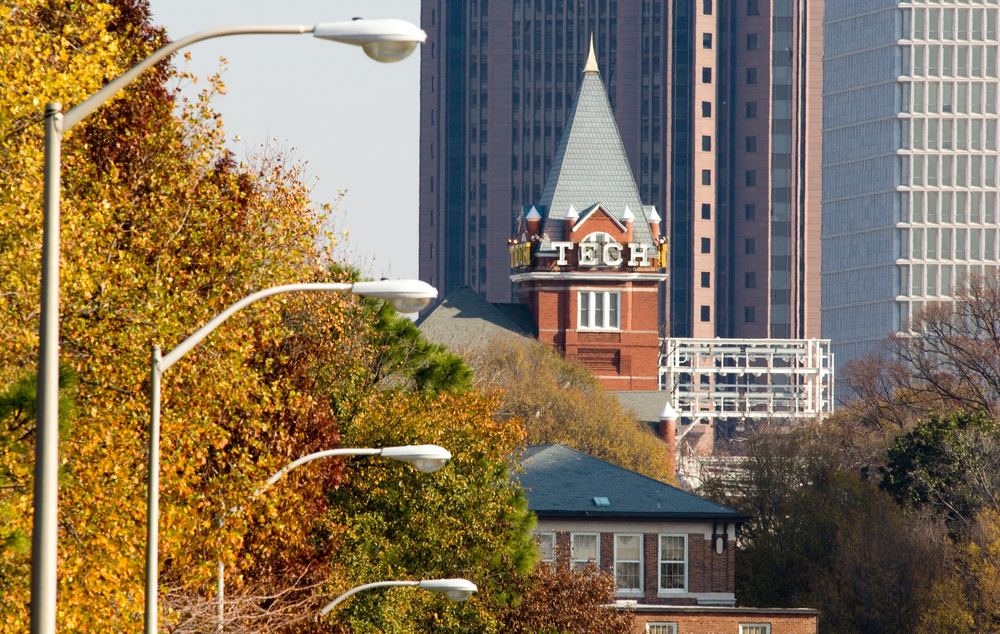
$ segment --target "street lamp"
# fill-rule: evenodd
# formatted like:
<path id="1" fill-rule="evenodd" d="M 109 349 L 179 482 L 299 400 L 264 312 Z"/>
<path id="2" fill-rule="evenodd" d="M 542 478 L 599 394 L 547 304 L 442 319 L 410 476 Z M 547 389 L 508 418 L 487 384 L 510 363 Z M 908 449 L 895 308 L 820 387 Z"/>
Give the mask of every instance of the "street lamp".
<path id="1" fill-rule="evenodd" d="M 320 612 L 320 616 L 325 616 L 340 603 L 354 594 L 363 590 L 380 587 L 403 586 L 416 587 L 445 595 L 450 600 L 458 602 L 467 600 L 473 593 L 478 591 L 476 584 L 465 579 L 457 578 L 450 579 L 435 579 L 419 581 L 387 581 L 370 583 L 356 587 L 346 592 L 324 607 Z"/>
<path id="2" fill-rule="evenodd" d="M 276 472 L 259 488 L 254 493 L 254 497 L 261 495 L 287 473 L 299 466 L 321 458 L 339 456 L 368 456 L 377 455 L 403 462 L 410 463 L 418 472 L 429 473 L 439 470 L 452 457 L 450 452 L 442 447 L 434 445 L 410 445 L 375 449 L 363 448 L 344 448 L 315 452 L 302 457 L 290 463 Z M 217 563 L 217 610 L 218 631 L 222 632 L 224 623 L 224 604 L 225 588 L 223 563 L 220 559 Z"/>
<path id="3" fill-rule="evenodd" d="M 405 57 L 404 49 L 425 41 L 426 35 L 420 28 L 398 20 L 355 20 L 320 25 L 251 25 L 206 30 L 186 37 L 160 48 L 140 63 L 64 114 L 60 102 L 47 103 L 45 111 L 44 207 L 38 366 L 36 450 L 34 474 L 31 591 L 31 634 L 56 634 L 58 499 L 58 377 L 59 331 L 60 190 L 62 136 L 74 126 L 105 103 L 146 70 L 178 50 L 197 42 L 217 37 L 244 34 L 295 34 L 312 33 L 317 37 L 362 46 L 368 55 L 380 61 L 394 61 Z"/>
<path id="4" fill-rule="evenodd" d="M 404 280 L 385 280 L 376 282 L 340 283 L 308 283 L 284 285 L 261 290 L 235 303 L 196 331 L 164 356 L 155 344 L 152 350 L 150 381 L 150 426 L 148 456 L 147 544 L 145 582 L 145 634 L 155 634 L 157 630 L 159 487 L 160 400 L 160 387 L 163 374 L 201 341 L 234 314 L 250 304 L 267 297 L 290 292 L 317 291 L 348 291 L 353 294 L 398 302 L 417 311 L 437 296 L 437 290 L 422 281 Z M 451 454 L 439 448 L 443 453 L 426 450 L 407 456 L 403 451 L 404 460 L 422 462 L 435 455 L 447 461 Z M 275 481 L 283 475 L 280 471 L 272 477 Z M 369 450 L 376 454 L 381 450 Z M 294 463 L 288 469 L 298 465 Z"/>

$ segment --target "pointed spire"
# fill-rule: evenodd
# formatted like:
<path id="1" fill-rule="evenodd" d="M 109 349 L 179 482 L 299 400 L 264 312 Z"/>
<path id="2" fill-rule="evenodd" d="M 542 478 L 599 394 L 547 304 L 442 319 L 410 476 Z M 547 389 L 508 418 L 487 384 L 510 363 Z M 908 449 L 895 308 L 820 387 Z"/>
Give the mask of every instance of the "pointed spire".
<path id="1" fill-rule="evenodd" d="M 595 53 L 593 33 L 592 32 L 590 40 L 590 48 L 588 58 L 583 72 L 593 72 L 600 73 Z"/>
<path id="2" fill-rule="evenodd" d="M 669 401 L 665 403 L 664 407 L 659 416 L 659 420 L 663 421 L 672 420 L 676 420 L 678 418 L 678 414 L 676 410 Z"/>
<path id="3" fill-rule="evenodd" d="M 632 221 L 636 218 L 628 205 L 626 205 L 620 219 L 624 222 Z"/>
<path id="4" fill-rule="evenodd" d="M 538 210 L 536 206 L 533 205 L 529 211 L 526 217 L 527 220 L 541 220 L 541 215 Z"/>
<path id="5" fill-rule="evenodd" d="M 574 206 L 571 204 L 565 213 L 564 218 L 568 220 L 576 220 L 580 217 Z"/>
<path id="6" fill-rule="evenodd" d="M 655 207 L 656 206 L 651 206 L 649 212 L 647 216 L 650 223 L 658 223 L 662 220 Z"/>

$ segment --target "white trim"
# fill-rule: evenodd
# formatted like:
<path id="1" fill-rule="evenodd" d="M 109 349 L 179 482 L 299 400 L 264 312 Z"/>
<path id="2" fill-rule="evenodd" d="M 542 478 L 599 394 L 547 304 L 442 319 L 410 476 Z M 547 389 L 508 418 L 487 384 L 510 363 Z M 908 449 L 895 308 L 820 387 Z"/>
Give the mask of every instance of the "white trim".
<path id="1" fill-rule="evenodd" d="M 614 555 L 612 565 L 615 581 L 617 587 L 618 582 L 619 546 L 619 538 L 636 538 L 638 541 L 638 562 L 631 559 L 622 561 L 622 563 L 638 563 L 638 587 L 624 588 L 618 587 L 614 596 L 632 597 L 637 596 L 643 596 L 644 576 L 644 535 L 641 533 L 614 533 Z"/>
<path id="2" fill-rule="evenodd" d="M 689 574 L 690 566 L 688 540 L 688 534 L 670 533 L 659 533 L 657 541 L 657 564 L 656 568 L 657 586 L 657 592 L 658 596 L 673 596 L 678 594 L 687 592 L 689 585 Z M 663 582 L 662 565 L 665 563 L 677 563 L 677 560 L 669 560 L 665 561 L 662 556 L 663 552 L 663 542 L 664 538 L 681 538 L 683 541 L 683 556 L 682 563 L 684 568 L 683 575 L 683 584 L 681 588 L 667 588 L 663 587 Z"/>

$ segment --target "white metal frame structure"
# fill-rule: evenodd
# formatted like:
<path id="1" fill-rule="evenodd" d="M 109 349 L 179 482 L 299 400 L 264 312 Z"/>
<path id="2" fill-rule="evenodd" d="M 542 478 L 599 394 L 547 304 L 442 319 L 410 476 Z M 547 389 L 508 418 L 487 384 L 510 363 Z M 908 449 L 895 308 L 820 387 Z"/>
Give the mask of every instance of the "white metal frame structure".
<path id="1" fill-rule="evenodd" d="M 713 422 L 718 420 L 821 419 L 833 411 L 834 395 L 834 356 L 830 351 L 830 340 L 807 339 L 711 339 L 666 338 L 661 340 L 659 379 L 660 389 L 669 392 L 682 423 Z"/>

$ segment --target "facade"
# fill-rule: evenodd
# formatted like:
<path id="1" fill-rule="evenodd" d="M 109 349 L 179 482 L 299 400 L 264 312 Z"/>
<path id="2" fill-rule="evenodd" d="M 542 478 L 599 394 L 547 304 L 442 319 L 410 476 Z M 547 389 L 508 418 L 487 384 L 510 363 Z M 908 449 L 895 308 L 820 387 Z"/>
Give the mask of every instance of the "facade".
<path id="1" fill-rule="evenodd" d="M 827 3 L 826 14 L 825 120 L 824 124 L 823 329 L 842 362 L 877 350 L 879 342 L 891 332 L 905 330 L 908 320 L 928 302 L 948 300 L 965 274 L 995 271 L 998 264 L 997 156 L 998 10 L 995 3 L 943 0 L 935 3 L 874 0 Z"/>
<path id="2" fill-rule="evenodd" d="M 420 277 L 447 293 L 467 285 L 495 303 L 512 301 L 507 247 L 523 209 L 538 205 L 581 84 L 590 36 L 641 206 L 655 207 L 662 219 L 658 234 L 671 242 L 670 276 L 659 311 L 660 329 L 679 337 L 802 338 L 819 336 L 819 201 L 821 0 L 741 0 L 737 2 L 640 0 L 566 2 L 559 0 L 423 0 L 421 21 L 429 39 L 422 49 L 420 251 Z"/>
<path id="3" fill-rule="evenodd" d="M 746 519 L 734 510 L 558 444 L 529 447 L 521 457 L 523 472 L 518 477 L 538 522 L 535 532 L 544 563 L 582 567 L 593 565 L 614 575 L 618 588 L 616 599 L 635 613 L 636 631 L 663 634 L 731 632 L 735 634 L 816 634 L 819 613 L 808 609 L 774 609 L 740 608 L 735 605 L 735 545 L 737 526 Z"/>

